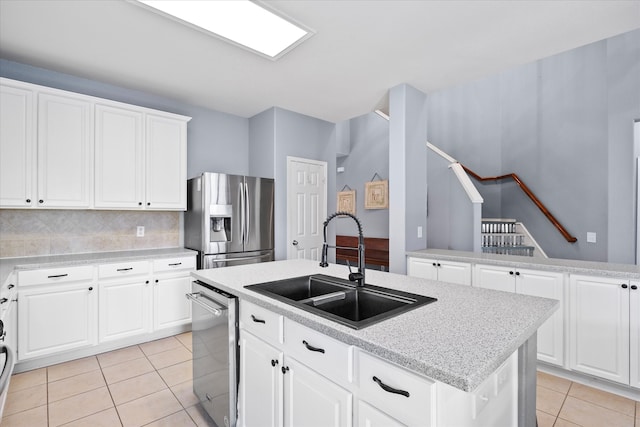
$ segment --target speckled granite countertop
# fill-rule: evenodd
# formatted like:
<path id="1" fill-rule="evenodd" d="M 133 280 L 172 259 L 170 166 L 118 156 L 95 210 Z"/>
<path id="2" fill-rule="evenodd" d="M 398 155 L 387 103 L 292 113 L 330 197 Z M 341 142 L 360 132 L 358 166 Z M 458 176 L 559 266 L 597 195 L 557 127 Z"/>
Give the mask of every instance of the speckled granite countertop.
<path id="1" fill-rule="evenodd" d="M 136 250 L 126 251 L 104 252 L 81 254 L 59 255 L 15 258 L 0 258 L 0 284 L 4 283 L 8 276 L 15 270 L 26 270 L 78 265 L 118 262 L 124 260 L 139 260 L 188 255 L 197 255 L 196 251 L 179 247 L 174 248 L 167 248 L 147 250 Z"/>
<path id="2" fill-rule="evenodd" d="M 527 268 L 547 271 L 551 271 L 618 278 L 640 279 L 640 266 L 631 264 L 620 264 L 575 260 L 506 255 L 491 254 L 461 251 L 434 249 L 426 249 L 417 251 L 407 252 L 406 256 L 426 258 L 436 258 L 443 260 L 484 264 L 517 268 Z"/>
<path id="3" fill-rule="evenodd" d="M 198 270 L 192 276 L 255 304 L 262 306 L 350 345 L 355 346 L 436 380 L 466 391 L 472 391 L 526 341 L 558 307 L 558 302 L 553 300 L 457 285 L 377 271 L 367 270 L 367 283 L 433 297 L 439 301 L 359 330 L 355 330 L 246 289 L 246 285 L 311 274 L 325 274 L 346 278 L 349 272 L 346 266 L 332 264 L 327 268 L 320 268 L 317 262 L 305 260 L 287 260 L 218 269 Z"/>

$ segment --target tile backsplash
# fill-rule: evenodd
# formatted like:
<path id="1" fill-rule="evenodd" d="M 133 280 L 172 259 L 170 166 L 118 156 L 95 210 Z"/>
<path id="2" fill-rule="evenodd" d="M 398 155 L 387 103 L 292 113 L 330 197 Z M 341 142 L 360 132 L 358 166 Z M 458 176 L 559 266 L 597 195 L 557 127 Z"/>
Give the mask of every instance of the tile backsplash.
<path id="1" fill-rule="evenodd" d="M 0 258 L 114 251 L 122 250 L 151 249 L 181 246 L 182 212 L 118 211 L 88 210 L 44 210 L 0 209 Z M 144 237 L 136 237 L 136 226 L 145 226 Z"/>

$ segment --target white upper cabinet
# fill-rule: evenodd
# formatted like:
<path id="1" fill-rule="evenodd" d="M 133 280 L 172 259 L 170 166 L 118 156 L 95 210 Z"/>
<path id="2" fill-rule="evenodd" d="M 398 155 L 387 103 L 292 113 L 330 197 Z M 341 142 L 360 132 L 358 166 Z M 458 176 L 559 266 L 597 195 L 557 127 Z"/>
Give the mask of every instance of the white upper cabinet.
<path id="1" fill-rule="evenodd" d="M 186 180 L 187 176 L 186 165 L 186 121 L 164 116 L 148 114 L 146 118 L 146 208 L 164 210 L 186 210 Z"/>
<path id="2" fill-rule="evenodd" d="M 8 86 L 0 85 L 0 206 L 9 207 L 29 207 L 34 201 L 35 150 L 34 114 L 34 94 L 31 90 Z"/>
<path id="3" fill-rule="evenodd" d="M 0 77 L 0 87 L 2 91 L 0 117 L 0 151 L 1 157 L 0 208 L 46 208 L 186 210 L 187 123 L 191 118 L 183 116 L 7 79 Z"/>
<path id="4" fill-rule="evenodd" d="M 46 208 L 56 207 L 90 208 L 93 172 L 92 174 L 92 104 L 76 98 L 45 93 L 39 93 L 38 98 L 38 180 L 38 206 Z"/>
<path id="5" fill-rule="evenodd" d="M 144 165 L 143 114 L 137 111 L 104 105 L 96 105 L 95 164 L 95 208 L 143 208 L 144 198 L 143 187 Z"/>

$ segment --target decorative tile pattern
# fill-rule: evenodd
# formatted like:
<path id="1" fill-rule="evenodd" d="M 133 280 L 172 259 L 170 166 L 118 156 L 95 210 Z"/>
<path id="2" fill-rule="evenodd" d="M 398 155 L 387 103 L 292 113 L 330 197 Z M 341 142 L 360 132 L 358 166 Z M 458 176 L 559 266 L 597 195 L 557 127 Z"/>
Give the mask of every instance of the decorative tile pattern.
<path id="1" fill-rule="evenodd" d="M 116 211 L 84 210 L 37 210 L 17 209 L 13 210 L 3 209 L 0 213 L 0 257 L 16 257 L 65 254 L 173 247 L 179 247 L 181 233 L 180 212 Z M 145 226 L 145 237 L 136 237 L 136 228 L 139 224 Z"/>

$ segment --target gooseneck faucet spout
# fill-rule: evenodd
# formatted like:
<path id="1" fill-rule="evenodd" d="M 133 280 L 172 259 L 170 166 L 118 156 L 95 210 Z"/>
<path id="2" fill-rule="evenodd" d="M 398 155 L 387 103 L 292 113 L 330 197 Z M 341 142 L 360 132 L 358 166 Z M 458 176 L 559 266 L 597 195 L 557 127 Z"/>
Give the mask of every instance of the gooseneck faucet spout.
<path id="1" fill-rule="evenodd" d="M 357 282 L 357 286 L 362 286 L 365 282 L 365 252 L 363 230 L 359 219 L 352 214 L 347 212 L 336 212 L 336 213 L 329 215 L 324 222 L 324 238 L 320 263 L 320 267 L 328 267 L 327 256 L 329 246 L 327 243 L 327 227 L 330 221 L 337 217 L 350 217 L 356 222 L 358 229 L 358 269 L 357 273 L 352 273 L 350 268 L 349 280 Z M 330 246 L 335 248 L 337 246 Z"/>

